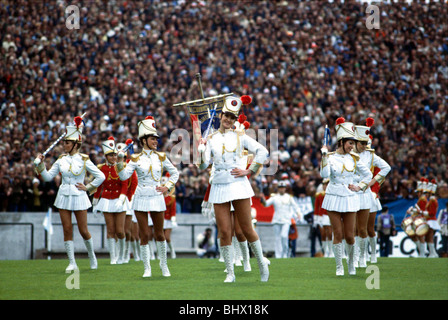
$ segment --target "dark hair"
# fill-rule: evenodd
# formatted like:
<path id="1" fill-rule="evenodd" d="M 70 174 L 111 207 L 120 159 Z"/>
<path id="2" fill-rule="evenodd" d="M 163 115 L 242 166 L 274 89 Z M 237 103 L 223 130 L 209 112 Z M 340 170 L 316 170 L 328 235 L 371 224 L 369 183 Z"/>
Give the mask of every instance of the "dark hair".
<path id="1" fill-rule="evenodd" d="M 147 138 L 148 139 L 150 137 L 154 137 L 158 138 L 156 136 L 149 134 L 147 134 L 139 138 L 139 140 L 141 147 L 144 147 L 143 140 L 145 140 L 145 142 Z"/>
<path id="2" fill-rule="evenodd" d="M 382 212 L 386 212 L 390 209 L 386 206 L 383 206 L 382 208 Z"/>

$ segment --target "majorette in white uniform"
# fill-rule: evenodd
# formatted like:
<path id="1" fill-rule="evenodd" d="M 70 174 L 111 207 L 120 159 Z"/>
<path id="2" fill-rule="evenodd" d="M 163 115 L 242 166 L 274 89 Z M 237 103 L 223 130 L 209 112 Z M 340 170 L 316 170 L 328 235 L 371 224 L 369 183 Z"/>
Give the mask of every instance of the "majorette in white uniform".
<path id="1" fill-rule="evenodd" d="M 381 170 L 373 177 L 380 186 L 385 180 L 385 178 L 391 169 L 388 163 L 382 159 L 382 158 L 375 154 L 375 150 L 368 147 L 365 151 L 358 153 L 361 161 L 373 174 L 375 166 L 376 167 Z M 359 199 L 361 210 L 369 209 L 370 212 L 375 213 L 382 209 L 381 203 L 375 193 L 372 192 L 370 188 L 369 188 L 364 191 L 357 192 Z M 361 125 L 355 126 L 355 132 L 356 140 L 362 142 L 366 142 L 369 147 L 371 144 L 371 128 L 374 123 L 374 118 L 367 118 L 365 126 Z M 366 267 L 367 238 L 358 237 L 357 242 L 359 249 L 359 267 Z M 376 263 L 376 236 L 374 237 L 370 237 L 370 244 L 372 249 L 371 262 Z M 355 182 L 358 183 L 361 181 L 361 175 L 358 169 L 355 173 Z"/>
<path id="2" fill-rule="evenodd" d="M 71 211 L 84 211 L 92 206 L 86 191 L 80 190 L 75 186 L 79 183 L 84 184 L 86 174 L 87 170 L 94 178 L 91 182 L 86 185 L 87 191 L 92 194 L 98 186 L 105 180 L 105 176 L 92 162 L 87 155 L 76 152 L 74 155 L 66 154 L 61 155 L 48 172 L 42 160 L 36 168 L 36 171 L 44 181 L 51 181 L 56 175 L 61 174 L 61 183 L 55 201 L 54 206 L 59 209 Z M 82 117 L 75 117 L 75 126 L 67 126 L 64 140 L 70 140 L 76 142 L 82 142 Z M 74 244 L 73 240 L 66 240 L 64 244 L 69 260 L 69 265 L 65 271 L 71 271 L 77 268 L 74 253 Z M 97 260 L 94 251 L 92 238 L 88 239 L 84 239 L 90 261 L 90 265 L 92 269 L 97 269 Z"/>
<path id="3" fill-rule="evenodd" d="M 166 208 L 164 197 L 162 193 L 156 191 L 156 187 L 161 186 L 161 182 L 164 169 L 168 171 L 170 176 L 165 185 L 172 192 L 179 177 L 178 171 L 163 152 L 158 152 L 154 150 L 148 150 L 143 148 L 141 153 L 131 155 L 131 160 L 124 166 L 123 162 L 119 162 L 117 166 L 119 175 L 121 180 L 126 180 L 130 178 L 134 171 L 137 173 L 138 183 L 132 202 L 132 208 L 134 211 L 149 212 L 164 212 Z M 145 136 L 152 136 L 159 137 L 156 130 L 154 118 L 149 116 L 138 123 L 139 139 Z M 161 262 L 162 273 L 165 277 L 170 275 L 167 265 L 166 254 L 166 241 L 156 241 L 158 256 Z M 149 249 L 149 245 L 141 245 L 142 258 L 145 268 L 144 277 L 151 277 Z"/>
<path id="4" fill-rule="evenodd" d="M 359 199 L 356 192 L 351 191 L 348 187 L 351 184 L 356 184 L 361 188 L 362 192 L 366 190 L 369 182 L 372 178 L 372 174 L 369 170 L 360 160 L 359 155 L 353 152 L 346 154 L 339 154 L 335 152 L 330 152 L 327 157 L 322 157 L 322 164 L 320 171 L 322 178 L 329 178 L 330 181 L 327 187 L 322 205 L 322 207 L 328 211 L 343 212 L 357 212 L 360 208 Z M 336 126 L 337 136 L 338 141 L 345 138 L 355 139 L 354 126 L 352 122 L 345 122 Z M 356 179 L 356 172 L 360 174 Z"/>
<path id="5" fill-rule="evenodd" d="M 362 191 L 366 190 L 372 178 L 372 174 L 369 170 L 360 160 L 359 155 L 353 152 L 342 154 L 335 152 L 326 153 L 326 147 L 322 149 L 323 155 L 321 163 L 320 173 L 323 179 L 329 178 L 330 180 L 326 190 L 324 199 L 322 203 L 322 208 L 328 211 L 340 213 L 356 213 L 360 208 L 359 198 L 355 192 L 349 189 L 349 185 L 356 185 L 355 178 L 355 172 L 357 171 L 361 174 L 361 178 L 357 185 Z M 345 139 L 355 140 L 355 131 L 354 124 L 350 122 L 345 122 L 344 118 L 341 117 L 337 119 L 335 128 L 337 135 L 337 140 L 344 143 Z M 342 242 L 336 243 L 333 242 L 333 251 L 335 256 L 336 266 L 336 276 L 344 275 L 344 270 L 342 262 L 343 245 Z M 356 271 L 354 263 L 354 245 L 347 242 L 347 251 L 348 257 L 347 261 L 349 274 L 355 275 Z"/>
<path id="6" fill-rule="evenodd" d="M 292 219 L 299 220 L 301 215 L 299 207 L 291 194 L 284 192 L 283 194 L 279 193 L 273 194 L 262 204 L 267 207 L 273 205 L 274 207 L 274 214 L 271 222 L 274 226 L 275 242 L 275 258 L 287 258 L 289 251 L 289 232 L 292 221 Z M 285 181 L 280 181 L 277 188 L 287 188 L 287 182 Z"/>
<path id="7" fill-rule="evenodd" d="M 238 120 L 235 124 L 241 127 L 234 130 L 228 130 L 225 132 L 217 131 L 207 137 L 207 142 L 203 153 L 201 159 L 200 169 L 204 170 L 212 163 L 213 178 L 210 182 L 211 186 L 209 195 L 208 202 L 215 204 L 220 204 L 242 199 L 249 199 L 255 195 L 247 176 L 236 177 L 231 174 L 231 170 L 243 167 L 244 150 L 247 150 L 255 155 L 252 163 L 249 169 L 253 172 L 257 172 L 267 158 L 268 154 L 267 149 L 255 140 L 248 136 L 242 128 L 242 124 Z M 248 96 L 244 96 L 240 98 L 229 96 L 225 98 L 222 113 L 232 113 L 237 119 L 244 100 L 244 104 L 249 104 L 252 99 Z M 260 271 L 261 281 L 266 282 L 269 277 L 269 271 L 268 266 L 264 259 L 260 240 L 259 239 L 249 244 L 256 258 Z M 225 282 L 235 282 L 233 263 L 233 250 L 231 250 L 232 245 L 224 245 L 220 244 L 221 251 L 226 265 L 227 275 Z"/>

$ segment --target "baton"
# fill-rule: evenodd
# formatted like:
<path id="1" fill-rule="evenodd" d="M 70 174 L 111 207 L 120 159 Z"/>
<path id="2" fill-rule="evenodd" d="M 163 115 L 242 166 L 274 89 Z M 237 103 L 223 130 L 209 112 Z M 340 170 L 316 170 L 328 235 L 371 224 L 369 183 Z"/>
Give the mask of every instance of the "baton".
<path id="1" fill-rule="evenodd" d="M 60 141 L 66 136 L 67 132 L 68 131 L 66 131 L 46 150 L 44 151 L 42 155 L 45 157 Z M 40 164 L 41 160 L 38 158 L 37 157 L 34 161 L 34 165 L 37 166 Z M 86 111 L 81 117 L 82 118 L 86 115 Z"/>
<path id="2" fill-rule="evenodd" d="M 134 142 L 133 141 L 127 145 L 126 144 L 126 148 L 125 146 L 121 151 L 126 154 L 127 151 L 133 146 Z"/>
<path id="3" fill-rule="evenodd" d="M 203 134 L 202 138 L 205 139 L 206 139 L 213 123 L 216 112 L 217 106 L 217 104 L 215 104 L 214 108 L 211 113 L 210 118 L 210 120 L 206 129 Z M 201 153 L 205 151 L 205 146 L 206 145 L 202 144 L 198 146 L 198 151 L 201 152 Z"/>
<path id="4" fill-rule="evenodd" d="M 330 135 L 330 131 L 328 127 L 328 125 L 326 125 L 325 128 L 324 135 L 324 139 L 323 144 L 324 146 L 328 145 L 330 138 L 331 140 Z"/>

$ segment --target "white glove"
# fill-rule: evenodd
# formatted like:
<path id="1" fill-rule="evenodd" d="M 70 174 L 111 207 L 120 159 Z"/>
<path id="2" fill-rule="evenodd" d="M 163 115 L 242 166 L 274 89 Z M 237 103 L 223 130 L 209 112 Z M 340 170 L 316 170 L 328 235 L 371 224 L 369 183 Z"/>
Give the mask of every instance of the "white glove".
<path id="1" fill-rule="evenodd" d="M 323 156 L 326 156 L 328 153 L 328 148 L 325 146 L 324 146 L 321 148 L 321 152 Z"/>
<path id="2" fill-rule="evenodd" d="M 176 219 L 176 218 L 174 215 L 171 219 L 171 220 L 173 227 L 177 227 L 178 225 Z"/>
<path id="3" fill-rule="evenodd" d="M 119 151 L 118 153 L 118 157 L 120 158 L 124 158 L 126 155 L 123 151 Z"/>
<path id="4" fill-rule="evenodd" d="M 124 204 L 126 199 L 126 195 L 124 194 L 120 194 L 119 199 L 122 204 Z"/>
<path id="5" fill-rule="evenodd" d="M 205 144 L 201 144 L 198 146 L 198 150 L 200 153 L 204 153 L 206 148 L 206 145 Z"/>

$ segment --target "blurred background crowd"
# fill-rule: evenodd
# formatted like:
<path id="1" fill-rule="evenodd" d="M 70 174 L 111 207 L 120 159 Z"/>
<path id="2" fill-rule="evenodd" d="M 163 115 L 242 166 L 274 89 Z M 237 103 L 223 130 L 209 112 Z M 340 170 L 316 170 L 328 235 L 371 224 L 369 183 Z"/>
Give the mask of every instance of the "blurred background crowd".
<path id="1" fill-rule="evenodd" d="M 110 1 L 2 0 L 0 4 L 0 211 L 42 211 L 54 202 L 59 180 L 44 184 L 35 178 L 32 161 L 63 133 L 74 117 L 88 111 L 81 152 L 88 154 L 95 164 L 104 162 L 100 143 L 112 134 L 118 142 L 137 138 L 137 122 L 153 114 L 160 136 L 159 150 L 169 153 L 178 140 L 169 138 L 174 129 L 192 130 L 187 109 L 173 109 L 173 104 L 201 98 L 195 75 L 201 73 L 205 97 L 232 92 L 237 96 L 252 95 L 253 103 L 244 109 L 253 130 L 266 129 L 270 150 L 270 129 L 278 130 L 279 148 L 270 155 L 270 162 L 279 164 L 276 174 L 258 177 L 253 183 L 258 192 L 271 193 L 280 179 L 288 179 L 294 196 L 313 196 L 321 180 L 319 169 L 324 126 L 328 125 L 332 131 L 333 150 L 335 144 L 334 123 L 339 116 L 362 126 L 368 116 L 375 119 L 372 148 L 391 165 L 392 171 L 380 191 L 383 201 L 415 197 L 416 182 L 422 177 L 438 180 L 439 195 L 447 197 L 448 122 L 446 118 L 448 97 L 448 5 L 442 2 L 430 3 L 380 3 L 380 29 L 367 29 L 366 4 L 350 1 L 339 3 L 320 1 Z M 199 171 L 193 164 L 184 163 L 175 155 L 170 158 L 182 173 L 175 189 L 180 212 L 198 212 L 207 186 L 208 173 Z M 79 29 L 67 29 L 65 8 L 69 5 L 79 6 Z M 46 158 L 48 169 L 63 151 L 58 145 Z"/>

